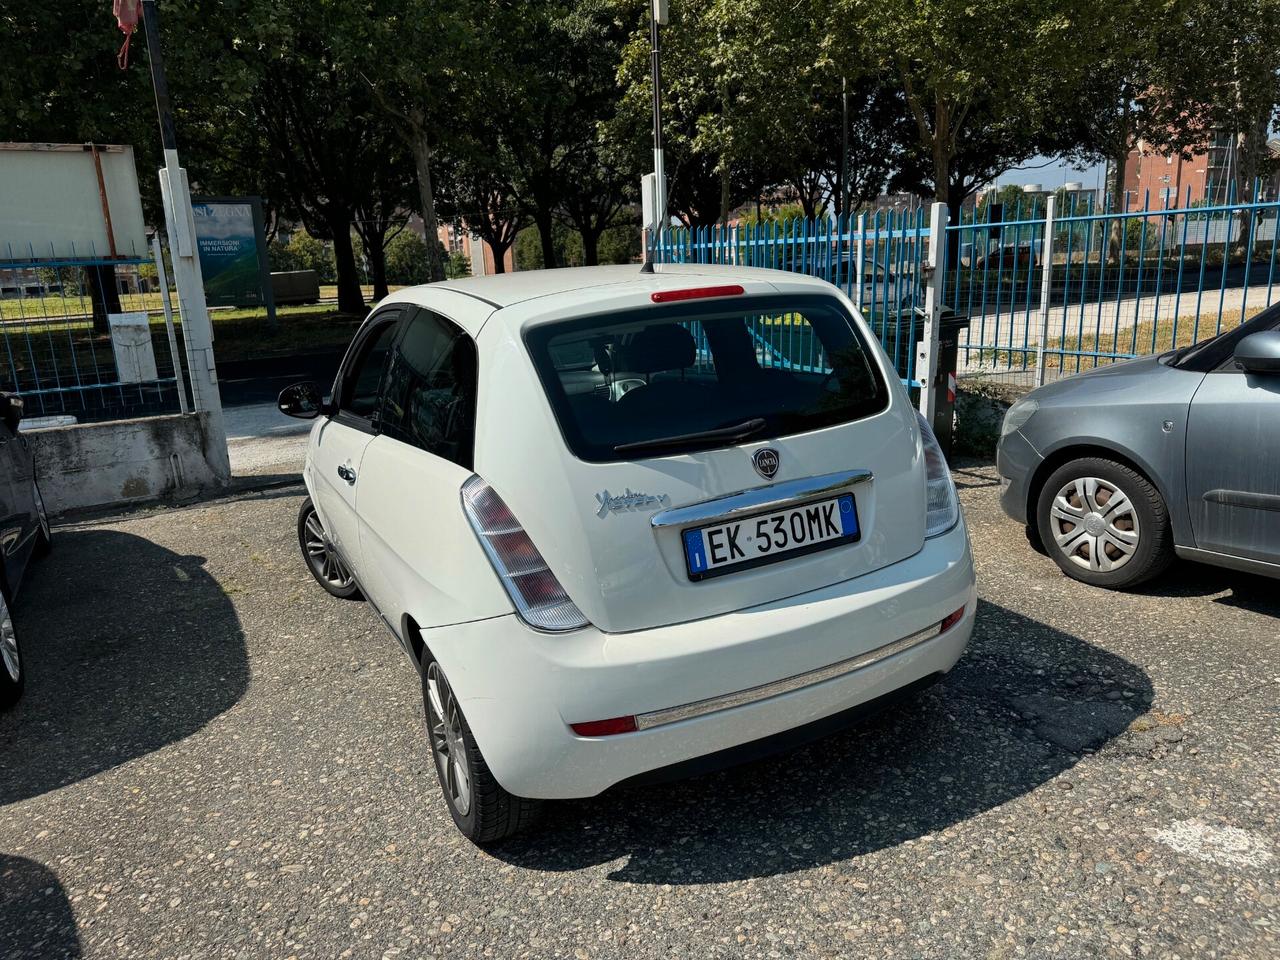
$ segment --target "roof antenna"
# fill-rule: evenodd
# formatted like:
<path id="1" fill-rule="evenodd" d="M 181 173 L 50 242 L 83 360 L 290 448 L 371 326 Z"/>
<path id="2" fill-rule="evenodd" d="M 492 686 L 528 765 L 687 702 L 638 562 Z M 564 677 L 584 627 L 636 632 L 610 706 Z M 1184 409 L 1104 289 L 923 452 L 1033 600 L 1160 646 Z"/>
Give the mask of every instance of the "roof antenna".
<path id="1" fill-rule="evenodd" d="M 643 274 L 654 274 L 654 265 L 651 259 L 650 260 L 646 252 L 646 258 L 642 265 L 640 272 Z"/>

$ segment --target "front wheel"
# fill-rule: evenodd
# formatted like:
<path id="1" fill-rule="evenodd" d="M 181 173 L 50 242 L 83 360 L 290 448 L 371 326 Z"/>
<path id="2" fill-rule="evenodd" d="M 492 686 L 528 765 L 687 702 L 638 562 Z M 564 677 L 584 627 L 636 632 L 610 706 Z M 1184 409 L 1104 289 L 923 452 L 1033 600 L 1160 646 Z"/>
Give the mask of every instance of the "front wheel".
<path id="1" fill-rule="evenodd" d="M 8 709 L 16 703 L 24 689 L 25 677 L 18 638 L 14 626 L 6 593 L 0 588 L 0 710 Z"/>
<path id="2" fill-rule="evenodd" d="M 298 538 L 305 562 L 314 578 L 329 594 L 340 599 L 361 600 L 362 596 L 352 573 L 331 542 L 311 499 L 307 498 L 300 507 L 297 524 Z"/>
<path id="3" fill-rule="evenodd" d="M 443 796 L 456 826 L 469 839 L 479 845 L 497 842 L 510 837 L 528 825 L 535 817 L 540 807 L 540 801 L 511 795 L 498 784 L 477 746 L 457 699 L 439 663 L 433 660 L 428 663 L 423 679 L 423 695 L 429 739 Z"/>
<path id="4" fill-rule="evenodd" d="M 1037 522 L 1040 538 L 1052 558 L 1068 576 L 1091 585 L 1115 589 L 1130 588 L 1161 573 L 1173 558 L 1173 546 L 1167 508 L 1158 490 L 1143 476 L 1124 464 L 1101 458 L 1085 458 L 1063 465 L 1048 478 L 1038 498 Z"/>

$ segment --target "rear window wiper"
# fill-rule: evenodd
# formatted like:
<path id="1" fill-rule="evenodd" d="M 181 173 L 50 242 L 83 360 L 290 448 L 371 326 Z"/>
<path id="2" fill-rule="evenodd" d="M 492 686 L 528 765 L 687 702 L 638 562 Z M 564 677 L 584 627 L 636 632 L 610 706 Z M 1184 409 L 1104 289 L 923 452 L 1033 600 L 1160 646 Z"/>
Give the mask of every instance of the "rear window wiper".
<path id="1" fill-rule="evenodd" d="M 735 441 L 745 439 L 766 428 L 765 418 L 756 417 L 733 425 L 668 437 L 625 443 L 614 446 L 614 452 L 621 454 L 637 452 L 660 448 L 695 445 L 705 441 Z"/>

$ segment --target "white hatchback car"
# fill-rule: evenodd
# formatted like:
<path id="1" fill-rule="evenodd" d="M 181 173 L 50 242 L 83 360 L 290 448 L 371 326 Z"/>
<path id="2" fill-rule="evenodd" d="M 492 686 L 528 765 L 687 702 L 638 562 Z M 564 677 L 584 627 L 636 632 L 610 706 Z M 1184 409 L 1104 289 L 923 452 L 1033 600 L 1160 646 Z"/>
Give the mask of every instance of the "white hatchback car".
<path id="1" fill-rule="evenodd" d="M 854 306 L 827 282 L 789 273 L 737 268 L 664 266 L 567 269 L 451 281 L 397 291 L 374 310 L 357 333 L 327 400 L 314 384 L 297 384 L 281 393 L 281 411 L 317 421 L 310 436 L 298 536 L 311 571 L 330 594 L 366 598 L 420 669 L 431 748 L 448 808 L 461 831 L 479 844 L 504 838 L 528 822 L 541 799 L 588 797 L 617 784 L 686 774 L 804 741 L 947 673 L 969 640 L 976 607 L 975 577 L 967 534 L 944 457 Z"/>

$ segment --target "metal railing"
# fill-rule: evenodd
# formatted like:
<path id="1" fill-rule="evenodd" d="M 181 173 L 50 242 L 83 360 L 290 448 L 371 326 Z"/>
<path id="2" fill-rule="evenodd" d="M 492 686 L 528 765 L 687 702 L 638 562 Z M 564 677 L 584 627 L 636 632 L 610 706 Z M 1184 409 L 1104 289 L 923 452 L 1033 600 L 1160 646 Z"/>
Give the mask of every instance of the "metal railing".
<path id="1" fill-rule="evenodd" d="M 957 222 L 932 229 L 928 210 L 883 210 L 846 218 L 795 219 L 664 231 L 649 252 L 657 262 L 720 263 L 788 270 L 821 277 L 839 287 L 858 305 L 908 385 L 919 386 L 917 349 L 928 319 L 936 323 L 948 309 L 968 320 L 968 330 L 959 334 L 959 373 L 993 373 L 1038 382 L 1129 358 L 1161 352 L 1211 337 L 1250 318 L 1280 298 L 1280 201 L 1235 201 L 1197 205 L 1188 190 L 1181 207 L 1167 191 L 1157 207 L 1145 196 L 1141 205 L 1111 209 L 1092 195 L 1032 196 L 1010 208 L 987 204 L 962 213 Z M 939 248 L 940 293 L 927 316 L 928 252 Z"/>
<path id="2" fill-rule="evenodd" d="M 53 425 L 127 418 L 186 410 L 187 405 L 180 348 L 159 280 L 155 259 L 129 258 L 39 259 L 0 259 L 0 389 L 23 397 L 28 426 Z M 108 315 L 123 313 L 146 314 L 128 330 Z M 108 290 L 126 275 L 133 288 L 112 298 Z M 146 291 L 137 290 L 140 273 L 141 281 Z"/>
<path id="3" fill-rule="evenodd" d="M 947 227 L 950 262 L 943 297 L 972 319 L 961 349 L 961 370 L 1034 374 L 1037 382 L 1125 359 L 1162 352 L 1202 340 L 1232 328 L 1271 304 L 1276 297 L 1277 230 L 1280 202 L 1256 202 L 1195 206 L 1188 195 L 1185 207 L 1152 207 L 1146 198 L 1142 207 L 1113 211 L 1068 196 L 1064 210 L 1052 198 L 1007 221 L 995 222 L 977 215 Z"/>
<path id="4" fill-rule="evenodd" d="M 855 302 L 889 354 L 903 380 L 916 387 L 914 345 L 920 335 L 925 296 L 922 267 L 929 238 L 929 224 L 926 210 L 903 211 L 883 210 L 874 213 L 835 219 L 793 219 L 664 231 L 650 251 L 655 262 L 725 264 L 786 270 L 820 277 L 840 288 Z"/>

